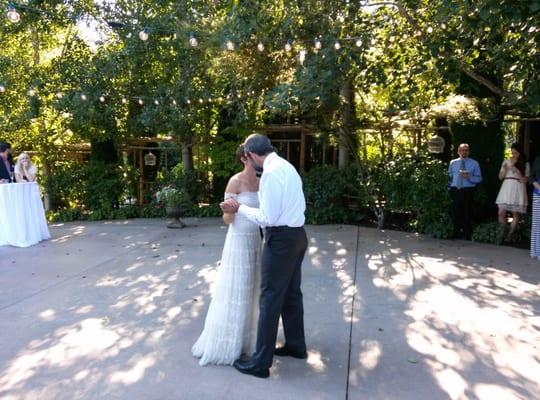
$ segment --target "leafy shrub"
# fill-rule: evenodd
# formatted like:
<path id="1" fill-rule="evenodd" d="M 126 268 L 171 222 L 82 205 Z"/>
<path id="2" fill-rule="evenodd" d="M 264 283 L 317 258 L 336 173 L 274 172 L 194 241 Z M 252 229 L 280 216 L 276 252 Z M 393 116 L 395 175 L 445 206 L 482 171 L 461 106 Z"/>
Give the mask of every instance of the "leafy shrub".
<path id="1" fill-rule="evenodd" d="M 51 205 L 53 209 L 60 209 L 74 207 L 83 204 L 85 189 L 85 180 L 86 174 L 85 169 L 85 165 L 77 161 L 68 159 L 56 162 L 45 184 L 51 196 Z"/>
<path id="2" fill-rule="evenodd" d="M 119 171 L 114 164 L 107 164 L 97 161 L 90 161 L 85 167 L 84 204 L 86 208 L 100 212 L 98 213 L 106 212 L 103 210 L 110 210 L 117 207 L 120 201 L 121 196 L 124 190 L 124 186 Z"/>

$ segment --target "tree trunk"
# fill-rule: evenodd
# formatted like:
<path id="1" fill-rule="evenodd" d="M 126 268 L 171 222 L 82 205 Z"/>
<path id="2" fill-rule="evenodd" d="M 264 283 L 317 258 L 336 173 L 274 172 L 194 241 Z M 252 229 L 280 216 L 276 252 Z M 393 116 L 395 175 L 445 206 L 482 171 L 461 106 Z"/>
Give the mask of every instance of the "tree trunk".
<path id="1" fill-rule="evenodd" d="M 39 126 L 40 134 L 42 137 L 38 144 L 38 150 L 42 161 L 43 167 L 42 171 L 43 175 L 43 181 L 45 182 L 44 189 L 44 208 L 46 212 L 52 209 L 52 198 L 50 190 L 50 185 L 46 184 L 49 182 L 51 173 L 51 166 L 49 158 L 49 154 L 50 154 L 47 143 L 47 128 L 44 119 L 40 116 L 39 102 L 37 102 L 37 108 L 35 117 L 37 117 Z M 35 27 L 31 26 L 31 31 L 33 55 L 33 63 L 36 70 L 40 64 L 40 41 L 38 33 Z"/>
<path id="2" fill-rule="evenodd" d="M 354 118 L 354 98 L 351 81 L 348 79 L 342 83 L 340 90 L 340 106 L 341 122 L 339 130 L 339 150 L 338 167 L 343 168 L 350 163 L 351 155 L 356 154 L 357 145 L 353 134 Z"/>
<path id="3" fill-rule="evenodd" d="M 184 140 L 181 142 L 182 150 L 182 160 L 184 168 L 184 171 L 192 171 L 194 167 L 193 166 L 193 158 L 192 145 L 190 140 Z"/>

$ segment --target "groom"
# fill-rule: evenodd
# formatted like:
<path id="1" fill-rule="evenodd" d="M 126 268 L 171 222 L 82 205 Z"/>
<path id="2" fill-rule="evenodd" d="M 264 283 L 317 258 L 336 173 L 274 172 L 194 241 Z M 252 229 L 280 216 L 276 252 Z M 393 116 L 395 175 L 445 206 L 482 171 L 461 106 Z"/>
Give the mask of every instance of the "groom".
<path id="1" fill-rule="evenodd" d="M 256 350 L 252 357 L 246 360 L 236 360 L 233 365 L 240 372 L 262 378 L 268 378 L 274 355 L 289 356 L 302 359 L 307 358 L 303 318 L 303 304 L 301 287 L 301 265 L 307 246 L 307 239 L 304 227 L 305 200 L 300 176 L 290 163 L 276 154 L 268 138 L 260 134 L 251 134 L 244 143 L 245 154 L 256 171 L 261 174 L 259 190 L 259 209 L 238 204 L 232 197 L 221 204 L 222 211 L 229 213 L 238 212 L 259 225 L 265 228 L 265 241 L 262 255 L 261 288 Z M 280 315 L 282 320 L 286 344 L 282 347 L 275 348 Z"/>

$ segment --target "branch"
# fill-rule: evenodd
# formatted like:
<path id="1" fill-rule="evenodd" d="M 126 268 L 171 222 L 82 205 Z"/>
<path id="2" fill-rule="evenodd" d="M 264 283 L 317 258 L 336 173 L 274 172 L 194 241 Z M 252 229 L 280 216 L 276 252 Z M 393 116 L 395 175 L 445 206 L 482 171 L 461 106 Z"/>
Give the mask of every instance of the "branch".
<path id="1" fill-rule="evenodd" d="M 490 89 L 494 93 L 501 97 L 506 97 L 507 95 L 503 90 L 484 77 L 470 69 L 462 60 L 457 60 L 458 68 L 464 73 L 474 80 Z M 409 23 L 418 34 L 420 40 L 425 46 L 425 37 L 421 28 L 418 23 L 402 4 L 400 0 L 396 5 L 400 13 Z"/>

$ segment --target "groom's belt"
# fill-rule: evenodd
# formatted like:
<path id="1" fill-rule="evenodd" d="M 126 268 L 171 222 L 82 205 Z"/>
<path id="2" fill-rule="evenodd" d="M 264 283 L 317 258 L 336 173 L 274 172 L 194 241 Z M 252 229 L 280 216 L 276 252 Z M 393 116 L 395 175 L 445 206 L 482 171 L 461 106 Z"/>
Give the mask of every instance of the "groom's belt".
<path id="1" fill-rule="evenodd" d="M 271 232 L 279 232 L 287 230 L 295 229 L 299 229 L 303 228 L 303 226 L 297 227 L 290 227 L 286 225 L 282 225 L 284 226 L 272 226 L 266 227 L 266 231 Z"/>

